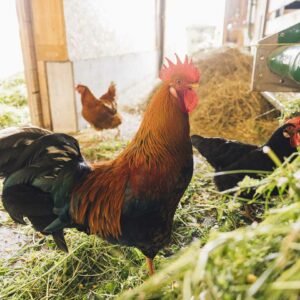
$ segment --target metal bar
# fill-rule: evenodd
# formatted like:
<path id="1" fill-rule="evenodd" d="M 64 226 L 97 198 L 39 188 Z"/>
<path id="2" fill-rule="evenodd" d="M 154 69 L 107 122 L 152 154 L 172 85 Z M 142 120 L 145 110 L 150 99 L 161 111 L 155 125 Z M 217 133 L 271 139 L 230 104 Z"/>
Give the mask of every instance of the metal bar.
<path id="1" fill-rule="evenodd" d="M 284 78 L 288 78 L 300 84 L 300 52 L 300 46 L 293 46 L 289 47 L 280 47 L 275 50 L 268 56 L 267 61 L 268 68 L 273 72 Z M 299 90 L 300 86 L 299 84 Z"/>
<path id="2" fill-rule="evenodd" d="M 273 93 L 269 92 L 261 92 L 262 96 L 268 100 L 274 107 L 281 111 L 285 110 L 284 109 L 284 105 L 275 97 Z"/>

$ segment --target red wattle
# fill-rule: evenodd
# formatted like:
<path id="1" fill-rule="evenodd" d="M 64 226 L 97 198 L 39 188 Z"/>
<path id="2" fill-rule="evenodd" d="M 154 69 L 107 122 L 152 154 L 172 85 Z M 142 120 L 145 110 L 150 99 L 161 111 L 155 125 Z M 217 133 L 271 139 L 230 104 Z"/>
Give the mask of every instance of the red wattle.
<path id="1" fill-rule="evenodd" d="M 297 131 L 297 133 L 295 133 L 293 137 L 291 139 L 291 146 L 294 147 L 298 147 L 300 144 L 300 135 Z"/>
<path id="2" fill-rule="evenodd" d="M 187 112 L 189 113 L 193 111 L 196 107 L 198 103 L 198 97 L 195 91 L 190 89 L 188 89 L 184 91 L 184 104 Z"/>

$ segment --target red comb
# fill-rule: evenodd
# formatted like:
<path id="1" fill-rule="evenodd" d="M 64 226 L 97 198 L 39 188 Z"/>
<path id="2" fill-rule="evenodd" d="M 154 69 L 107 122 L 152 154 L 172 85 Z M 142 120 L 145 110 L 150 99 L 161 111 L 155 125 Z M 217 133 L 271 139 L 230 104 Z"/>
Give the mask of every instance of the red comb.
<path id="1" fill-rule="evenodd" d="M 192 60 L 189 61 L 188 57 L 186 54 L 185 59 L 182 63 L 177 54 L 175 54 L 176 58 L 176 64 L 167 58 L 166 59 L 169 65 L 168 68 L 164 63 L 163 65 L 160 71 L 160 72 L 159 76 L 162 81 L 170 81 L 174 76 L 179 75 L 183 77 L 185 77 L 188 82 L 193 83 L 199 82 L 200 78 L 200 74 L 199 71 L 192 62 Z"/>

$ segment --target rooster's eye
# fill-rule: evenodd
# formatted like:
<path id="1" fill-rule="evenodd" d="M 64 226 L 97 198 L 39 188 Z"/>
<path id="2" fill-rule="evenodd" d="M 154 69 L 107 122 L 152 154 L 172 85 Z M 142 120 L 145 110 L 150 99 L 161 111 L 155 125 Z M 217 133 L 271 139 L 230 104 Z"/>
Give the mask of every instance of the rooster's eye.
<path id="1" fill-rule="evenodd" d="M 289 138 L 293 136 L 297 131 L 293 126 L 290 126 L 286 128 L 283 132 L 283 136 L 287 138 Z"/>
<path id="2" fill-rule="evenodd" d="M 176 82 L 177 85 L 181 85 L 182 83 L 183 82 L 179 79 L 177 79 Z"/>

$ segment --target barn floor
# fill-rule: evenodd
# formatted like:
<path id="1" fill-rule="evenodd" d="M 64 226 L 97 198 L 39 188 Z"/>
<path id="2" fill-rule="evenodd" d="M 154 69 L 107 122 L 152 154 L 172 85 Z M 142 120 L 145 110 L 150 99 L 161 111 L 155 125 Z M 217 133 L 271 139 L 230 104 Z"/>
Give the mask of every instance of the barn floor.
<path id="1" fill-rule="evenodd" d="M 96 295 L 102 299 L 108 299 L 119 293 L 142 283 L 147 277 L 147 272 L 143 256 L 136 249 L 109 245 L 97 237 L 83 235 L 75 230 L 67 230 L 66 238 L 70 251 L 68 255 L 57 250 L 50 237 L 45 238 L 33 231 L 30 226 L 17 226 L 9 221 L 2 224 L 0 247 L 1 256 L 0 261 L 0 272 L 6 280 L 0 283 L 3 287 L 1 295 L 6 297 L 12 292 L 19 297 L 24 294 L 28 298 L 41 299 L 45 297 L 45 291 L 48 283 L 49 293 L 49 299 L 55 299 L 58 295 L 64 299 L 82 299 L 87 295 Z M 234 214 L 230 212 L 230 218 L 221 217 L 220 211 L 226 214 L 227 210 L 223 197 L 216 193 L 211 180 L 207 175 L 210 170 L 206 164 L 198 158 L 194 179 L 181 202 L 175 218 L 172 244 L 163 250 L 156 258 L 156 266 L 159 270 L 173 255 L 191 243 L 194 239 L 199 238 L 205 243 L 211 230 L 229 230 L 247 224 L 247 219 L 242 215 L 237 204 Z M 120 149 L 113 141 L 107 140 L 103 142 L 104 148 L 113 145 Z M 1 212 L 1 222 L 7 218 L 6 214 Z M 114 155 L 119 151 L 109 150 Z M 57 278 L 61 278 L 59 282 Z"/>
<path id="2" fill-rule="evenodd" d="M 0 275 L 0 298 L 9 299 L 10 295 L 14 294 L 15 299 L 58 299 L 109 299 L 122 292 L 140 285 L 148 277 L 143 256 L 135 249 L 110 245 L 98 238 L 84 235 L 74 230 L 67 230 L 66 238 L 70 249 L 69 255 L 58 251 L 50 237 L 44 237 L 34 231 L 30 225 L 26 226 L 15 225 L 0 205 Z M 195 152 L 195 169 L 193 179 L 180 203 L 175 216 L 173 238 L 172 244 L 159 253 L 156 259 L 156 267 L 161 270 L 169 262 L 170 257 L 189 245 L 194 239 L 199 239 L 200 245 L 204 245 L 207 241 L 210 234 L 218 231 L 227 232 L 253 222 L 245 216 L 242 203 L 231 197 L 217 193 L 211 175 L 212 170 L 204 160 Z M 106 160 L 114 157 L 121 151 L 136 132 L 141 120 L 141 115 L 135 110 L 127 109 L 121 112 L 124 121 L 120 127 L 120 137 L 117 130 L 109 130 L 99 133 L 90 128 L 74 135 L 79 141 L 84 155 L 88 161 Z M 178 289 L 175 282 L 168 289 L 171 294 Z"/>
<path id="3" fill-rule="evenodd" d="M 51 237 L 46 238 L 33 230 L 30 225 L 24 226 L 14 224 L 4 210 L 0 207 L 0 272 L 4 274 L 5 281 L 0 283 L 3 287 L 4 292 L 0 296 L 9 295 L 11 289 L 18 295 L 22 294 L 19 285 L 25 288 L 27 297 L 44 298 L 45 281 L 36 282 L 36 278 L 49 271 L 48 280 L 50 295 L 55 295 L 57 289 L 61 289 L 61 297 L 71 299 L 79 299 L 88 294 L 109 298 L 122 291 L 140 284 L 147 276 L 144 260 L 140 253 L 134 249 L 109 245 L 97 238 L 83 235 L 74 230 L 67 230 L 66 238 L 71 250 L 69 256 L 56 250 Z M 227 211 L 224 197 L 215 191 L 210 174 L 211 169 L 202 158 L 195 153 L 195 170 L 194 179 L 181 202 L 180 207 L 177 212 L 174 225 L 173 243 L 161 252 L 156 261 L 157 267 L 165 263 L 169 257 L 192 242 L 196 238 L 201 238 L 204 244 L 210 231 L 218 228 L 231 229 L 244 225 L 249 222 L 237 205 L 235 209 L 236 213 L 228 220 L 219 217 L 219 210 Z M 106 160 L 115 157 L 126 145 L 138 128 L 142 116 L 137 113 L 122 112 L 123 122 L 120 128 L 120 136 L 116 138 L 117 130 L 109 130 L 99 133 L 89 128 L 75 135 L 79 141 L 84 155 L 89 161 Z M 81 267 L 83 271 L 78 273 L 74 265 L 77 261 L 81 261 Z M 55 281 L 57 271 L 63 279 L 59 282 Z M 84 261 L 90 256 L 94 257 L 95 261 Z M 111 278 L 118 278 L 117 283 L 111 283 Z M 81 287 L 78 291 L 74 291 L 74 284 Z M 61 267 L 56 262 L 66 260 Z M 107 261 L 102 255 L 110 257 Z M 19 282 L 16 287 L 13 282 Z M 32 291 L 33 283 L 35 287 Z"/>

